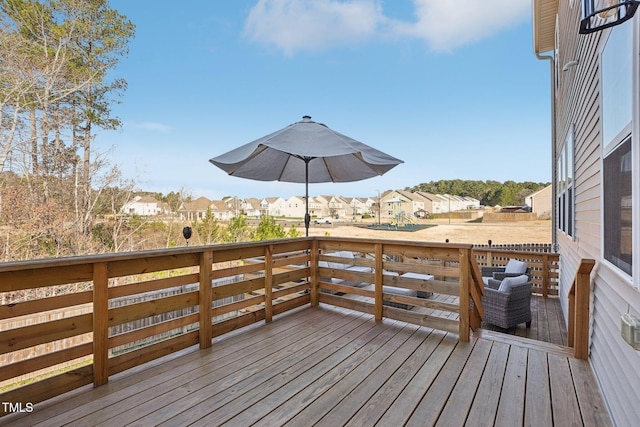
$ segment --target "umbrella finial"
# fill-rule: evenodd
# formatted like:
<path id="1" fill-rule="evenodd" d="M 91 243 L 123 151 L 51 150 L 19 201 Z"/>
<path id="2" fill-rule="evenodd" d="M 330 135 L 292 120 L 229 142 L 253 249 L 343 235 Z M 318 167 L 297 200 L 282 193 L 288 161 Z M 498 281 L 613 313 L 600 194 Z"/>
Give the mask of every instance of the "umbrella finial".
<path id="1" fill-rule="evenodd" d="M 306 122 L 312 121 L 311 120 L 311 116 L 307 115 L 304 115 L 303 117 L 303 121 Z"/>

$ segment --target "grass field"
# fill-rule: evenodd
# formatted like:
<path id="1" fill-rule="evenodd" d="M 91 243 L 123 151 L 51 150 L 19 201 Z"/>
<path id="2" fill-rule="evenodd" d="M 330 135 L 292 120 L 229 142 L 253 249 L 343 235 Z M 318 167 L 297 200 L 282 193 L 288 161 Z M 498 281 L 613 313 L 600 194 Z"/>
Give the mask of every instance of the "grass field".
<path id="1" fill-rule="evenodd" d="M 420 223 L 434 226 L 411 232 L 388 230 L 377 230 L 351 225 L 336 224 L 330 225 L 311 225 L 308 235 L 315 236 L 329 235 L 333 237 L 351 237 L 432 242 L 444 242 L 448 239 L 450 243 L 461 243 L 486 244 L 490 239 L 494 245 L 520 243 L 551 243 L 551 221 L 547 220 L 493 223 L 470 222 L 462 220 L 456 220 L 441 219 L 437 220 L 427 220 Z"/>

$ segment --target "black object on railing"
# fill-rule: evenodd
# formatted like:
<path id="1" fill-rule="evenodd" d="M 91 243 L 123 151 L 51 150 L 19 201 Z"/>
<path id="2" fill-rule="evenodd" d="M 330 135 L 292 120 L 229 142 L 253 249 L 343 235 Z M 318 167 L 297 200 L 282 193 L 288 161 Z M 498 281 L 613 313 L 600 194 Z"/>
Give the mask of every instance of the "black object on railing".
<path id="1" fill-rule="evenodd" d="M 183 228 L 183 235 L 186 240 L 186 244 L 188 247 L 189 242 L 187 241 L 191 238 L 192 234 L 192 228 L 188 226 L 187 226 Z"/>

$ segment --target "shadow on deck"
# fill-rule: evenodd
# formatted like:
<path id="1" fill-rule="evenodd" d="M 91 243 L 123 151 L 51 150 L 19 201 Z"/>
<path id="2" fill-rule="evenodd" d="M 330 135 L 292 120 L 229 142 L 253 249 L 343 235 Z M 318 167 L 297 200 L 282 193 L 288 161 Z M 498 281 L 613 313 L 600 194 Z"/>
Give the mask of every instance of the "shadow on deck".
<path id="1" fill-rule="evenodd" d="M 277 321 L 249 326 L 215 340 L 211 348 L 199 350 L 196 346 L 113 376 L 107 385 L 96 388 L 87 386 L 34 406 L 32 414 L 12 414 L 1 420 L 17 426 L 74 425 L 88 426 L 103 423 L 110 425 L 260 425 L 269 426 L 292 425 L 447 425 L 611 425 L 588 362 L 573 358 L 568 350 L 553 345 L 537 345 L 535 341 L 512 336 L 507 341 L 492 339 L 493 332 L 472 336 L 469 343 L 460 342 L 457 335 L 388 319 L 376 323 L 370 315 L 321 304 L 313 308 L 302 308 L 277 316 Z"/>

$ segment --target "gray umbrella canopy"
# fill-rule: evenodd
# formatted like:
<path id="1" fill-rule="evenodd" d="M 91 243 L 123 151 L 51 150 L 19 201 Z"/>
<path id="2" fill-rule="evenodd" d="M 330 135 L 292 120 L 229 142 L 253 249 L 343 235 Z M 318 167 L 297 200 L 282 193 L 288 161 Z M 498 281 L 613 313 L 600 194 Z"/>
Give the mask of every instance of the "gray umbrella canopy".
<path id="1" fill-rule="evenodd" d="M 308 201 L 308 184 L 326 182 L 351 182 L 382 175 L 404 161 L 393 157 L 349 137 L 334 131 L 323 124 L 312 121 L 310 116 L 304 116 L 303 120 L 211 159 L 211 163 L 233 176 L 262 181 L 306 182 L 306 196 Z M 308 233 L 309 219 L 307 202 L 307 212 L 305 216 L 305 225 Z"/>

